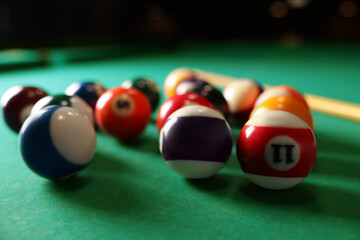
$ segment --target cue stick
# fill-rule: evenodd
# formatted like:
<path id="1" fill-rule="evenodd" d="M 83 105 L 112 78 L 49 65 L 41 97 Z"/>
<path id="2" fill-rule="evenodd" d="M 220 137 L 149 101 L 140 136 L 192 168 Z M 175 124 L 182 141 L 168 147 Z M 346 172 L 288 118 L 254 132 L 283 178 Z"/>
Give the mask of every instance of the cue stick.
<path id="1" fill-rule="evenodd" d="M 311 94 L 305 93 L 303 95 L 309 106 L 311 110 L 343 118 L 357 122 L 360 122 L 360 106 L 359 104 L 347 102 L 319 96 Z M 200 79 L 206 80 L 211 84 L 221 87 L 225 87 L 230 83 L 237 80 L 243 80 L 247 78 L 236 78 L 205 71 L 198 69 L 193 69 L 196 76 Z M 265 88 L 270 87 L 264 84 Z"/>

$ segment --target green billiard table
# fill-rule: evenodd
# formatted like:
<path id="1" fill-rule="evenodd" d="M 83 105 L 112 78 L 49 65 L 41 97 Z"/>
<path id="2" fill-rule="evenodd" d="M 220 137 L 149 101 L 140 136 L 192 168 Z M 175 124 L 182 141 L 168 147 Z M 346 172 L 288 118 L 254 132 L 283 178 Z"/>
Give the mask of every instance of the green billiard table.
<path id="1" fill-rule="evenodd" d="M 304 181 L 291 189 L 274 191 L 262 189 L 249 181 L 244 174 L 237 160 L 235 146 L 230 159 L 222 170 L 212 178 L 201 180 L 187 180 L 173 172 L 166 164 L 159 151 L 159 136 L 156 126 L 156 111 L 144 133 L 137 139 L 126 142 L 119 141 L 97 130 L 97 148 L 91 164 L 77 176 L 60 182 L 49 181 L 34 174 L 24 163 L 19 153 L 18 136 L 7 127 L 2 117 L 0 127 L 0 239 L 287 239 L 360 239 L 360 123 L 313 111 L 318 149 L 316 163 L 312 171 Z M 0 94 L 15 85 L 30 85 L 40 87 L 52 94 L 63 93 L 71 83 L 87 79 L 97 80 L 108 88 L 119 85 L 126 79 L 141 75 L 153 78 L 161 88 L 168 73 L 178 67 L 191 67 L 236 77 L 247 77 L 271 85 L 287 84 L 303 92 L 360 104 L 360 44 L 352 42 L 309 42 L 290 44 L 275 42 L 240 42 L 194 43 L 179 43 L 181 44 L 165 48 L 143 44 L 139 47 L 105 46 L 44 49 L 39 62 L 37 53 L 16 52 L 12 58 L 7 55 L 0 59 Z M 234 124 L 232 130 L 235 141 L 242 126 Z M 13 61 L 10 66 L 6 59 Z"/>

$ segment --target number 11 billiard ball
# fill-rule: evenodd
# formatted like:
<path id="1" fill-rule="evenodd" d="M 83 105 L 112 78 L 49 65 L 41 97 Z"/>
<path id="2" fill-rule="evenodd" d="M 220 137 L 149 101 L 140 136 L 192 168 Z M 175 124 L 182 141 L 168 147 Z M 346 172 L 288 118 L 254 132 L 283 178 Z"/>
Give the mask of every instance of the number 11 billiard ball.
<path id="1" fill-rule="evenodd" d="M 285 111 L 275 110 L 270 110 L 250 119 L 244 126 L 240 132 L 237 143 L 237 157 L 244 172 L 251 181 L 260 186 L 269 189 L 284 189 L 292 187 L 303 181 L 312 169 L 316 159 L 316 141 L 312 130 L 307 123 L 295 115 Z"/>

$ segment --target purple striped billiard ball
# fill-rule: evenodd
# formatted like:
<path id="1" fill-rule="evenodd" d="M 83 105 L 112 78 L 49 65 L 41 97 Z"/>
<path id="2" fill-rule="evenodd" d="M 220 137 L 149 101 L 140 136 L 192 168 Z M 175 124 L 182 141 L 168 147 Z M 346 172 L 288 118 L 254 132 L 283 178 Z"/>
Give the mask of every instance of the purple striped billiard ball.
<path id="1" fill-rule="evenodd" d="M 229 125 L 221 114 L 217 111 L 210 108 L 198 105 L 191 105 L 182 108 L 174 112 L 167 120 L 160 134 L 160 150 L 165 161 L 172 170 L 185 177 L 194 179 L 199 178 L 207 178 L 217 173 L 229 159 L 231 155 L 233 143 L 231 130 Z"/>

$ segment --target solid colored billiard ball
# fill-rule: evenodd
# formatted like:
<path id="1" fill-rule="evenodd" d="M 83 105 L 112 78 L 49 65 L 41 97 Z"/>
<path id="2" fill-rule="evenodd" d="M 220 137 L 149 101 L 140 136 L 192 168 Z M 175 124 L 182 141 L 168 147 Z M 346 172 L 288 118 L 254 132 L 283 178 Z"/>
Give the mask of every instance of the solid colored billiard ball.
<path id="1" fill-rule="evenodd" d="M 25 119 L 29 116 L 32 109 L 35 103 L 42 98 L 48 95 L 44 90 L 35 87 L 27 86 L 14 86 L 6 91 L 3 95 L 1 101 L 4 119 L 9 128 L 15 132 L 18 133 Z"/>
<path id="2" fill-rule="evenodd" d="M 259 105 L 265 101 L 271 98 L 279 96 L 285 96 L 292 97 L 303 103 L 308 109 L 309 107 L 306 101 L 302 95 L 302 94 L 298 92 L 298 91 L 291 87 L 283 85 L 279 85 L 277 86 L 271 87 L 263 91 L 259 96 L 256 101 L 254 105 L 255 107 Z"/>
<path id="3" fill-rule="evenodd" d="M 199 85 L 190 91 L 198 94 L 204 97 L 211 102 L 214 107 L 225 117 L 229 116 L 229 107 L 227 102 L 223 95 L 219 90 L 214 87 L 210 85 Z"/>
<path id="4" fill-rule="evenodd" d="M 292 187 L 303 181 L 305 177 L 309 174 L 315 163 L 317 150 L 315 137 L 311 128 L 300 118 L 288 112 L 276 110 L 273 110 L 254 117 L 247 122 L 241 130 L 237 142 L 237 157 L 244 172 L 251 181 L 260 186 L 269 189 L 284 189 Z"/>
<path id="5" fill-rule="evenodd" d="M 98 99 L 106 90 L 106 88 L 101 84 L 97 82 L 91 81 L 85 81 L 83 82 L 76 82 L 68 86 L 68 87 L 65 91 L 66 96 L 67 95 L 72 96 L 76 95 L 83 99 L 93 110 L 94 111 L 96 103 Z"/>
<path id="6" fill-rule="evenodd" d="M 157 86 L 151 78 L 145 77 L 139 77 L 131 79 L 125 81 L 121 86 L 121 87 L 128 88 L 132 87 L 137 89 L 139 90 L 147 96 L 151 104 L 152 112 L 154 112 L 157 107 L 159 103 L 160 97 L 160 92 Z"/>
<path id="7" fill-rule="evenodd" d="M 208 82 L 198 79 L 195 78 L 191 79 L 185 80 L 178 84 L 178 85 L 175 90 L 175 94 L 178 95 L 183 94 L 189 92 L 190 92 L 194 89 L 201 86 L 202 87 L 203 87 L 210 84 Z"/>
<path id="8" fill-rule="evenodd" d="M 88 118 L 90 122 L 94 125 L 94 116 L 92 108 L 81 98 L 75 95 L 76 96 L 70 96 L 63 94 L 58 94 L 60 95 L 48 96 L 47 96 L 39 100 L 34 106 L 32 110 L 32 114 L 33 113 L 43 108 L 56 105 L 60 105 L 65 106 L 72 107 L 76 109 L 82 114 Z"/>
<path id="9" fill-rule="evenodd" d="M 167 98 L 170 98 L 174 96 L 175 95 L 175 91 L 178 85 L 183 81 L 188 79 L 192 79 L 196 78 L 195 73 L 191 70 L 187 68 L 178 68 L 170 72 L 166 78 L 164 85 L 164 93 Z"/>
<path id="10" fill-rule="evenodd" d="M 223 91 L 223 94 L 228 104 L 231 117 L 237 120 L 242 121 L 247 121 L 252 110 L 254 106 L 255 102 L 262 91 L 262 87 L 257 82 L 250 79 L 245 79 L 243 80 L 234 81 L 227 85 Z"/>
<path id="11" fill-rule="evenodd" d="M 170 115 L 177 110 L 185 106 L 198 104 L 196 105 L 202 105 L 207 107 L 214 108 L 212 104 L 205 98 L 195 93 L 185 93 L 180 95 L 176 95 L 171 98 L 167 99 L 160 107 L 158 112 L 156 122 L 159 133 L 161 129 Z"/>
<path id="12" fill-rule="evenodd" d="M 310 110 L 301 102 L 295 98 L 287 96 L 278 96 L 269 99 L 263 102 L 259 105 L 255 107 L 251 113 L 250 118 L 252 118 L 263 113 L 263 112 L 271 110 L 280 110 L 289 112 L 295 115 L 305 121 L 312 129 L 314 128 L 314 124 L 312 116 Z"/>
<path id="13" fill-rule="evenodd" d="M 151 106 L 147 97 L 140 91 L 135 88 L 128 88 L 116 87 L 106 91 L 99 99 L 96 105 L 95 112 L 95 119 L 98 127 L 105 132 L 119 139 L 124 140 L 134 138 L 140 135 L 145 129 L 150 120 L 151 112 Z"/>
<path id="14" fill-rule="evenodd" d="M 182 108 L 174 112 L 168 119 L 161 131 L 160 136 L 160 150 L 164 159 L 173 171 L 187 178 L 206 178 L 215 174 L 221 169 L 231 156 L 233 143 L 231 130 L 228 124 L 222 115 L 216 110 L 206 107 L 198 105 L 190 105 Z"/>
<path id="15" fill-rule="evenodd" d="M 19 134 L 20 151 L 23 159 L 27 166 L 35 173 L 45 178 L 57 180 L 63 179 L 77 174 L 89 164 L 95 152 L 96 144 L 96 138 L 95 131 L 89 120 L 84 117 L 79 111 L 73 108 L 58 105 L 39 110 L 29 116 L 24 123 Z"/>

